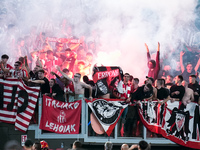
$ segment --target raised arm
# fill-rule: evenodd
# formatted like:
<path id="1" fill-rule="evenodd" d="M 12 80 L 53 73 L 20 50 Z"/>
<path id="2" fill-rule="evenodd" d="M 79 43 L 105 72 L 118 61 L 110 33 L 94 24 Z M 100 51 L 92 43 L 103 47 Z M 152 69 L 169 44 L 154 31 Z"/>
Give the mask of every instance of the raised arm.
<path id="1" fill-rule="evenodd" d="M 1 61 L 0 60 L 0 65 L 2 70 L 3 70 L 4 73 L 8 73 L 9 71 L 9 69 L 6 69 Z"/>
<path id="2" fill-rule="evenodd" d="M 88 88 L 89 90 L 89 99 L 92 100 L 93 99 L 92 96 L 92 87 L 89 85 L 83 82 L 81 82 L 81 83 L 84 88 Z"/>
<path id="3" fill-rule="evenodd" d="M 182 51 L 180 53 L 180 64 L 182 73 L 183 73 L 185 69 L 183 63 L 183 55 L 186 53 Z"/>
<path id="4" fill-rule="evenodd" d="M 195 71 L 196 72 L 197 72 L 200 65 L 200 57 L 199 57 L 198 61 L 194 69 Z"/>
<path id="5" fill-rule="evenodd" d="M 56 69 L 67 79 L 71 81 L 73 81 L 73 79 L 71 78 L 66 74 L 62 71 L 61 70 L 59 66 L 57 66 Z"/>
<path id="6" fill-rule="evenodd" d="M 28 72 L 28 74 L 31 70 L 28 64 L 27 56 L 25 56 L 25 66 Z"/>
<path id="7" fill-rule="evenodd" d="M 150 61 L 151 57 L 149 51 L 148 45 L 145 43 L 145 45 L 147 52 L 147 61 Z"/>
<path id="8" fill-rule="evenodd" d="M 156 68 L 158 72 L 160 68 L 160 43 L 158 41 L 158 46 L 156 58 Z"/>

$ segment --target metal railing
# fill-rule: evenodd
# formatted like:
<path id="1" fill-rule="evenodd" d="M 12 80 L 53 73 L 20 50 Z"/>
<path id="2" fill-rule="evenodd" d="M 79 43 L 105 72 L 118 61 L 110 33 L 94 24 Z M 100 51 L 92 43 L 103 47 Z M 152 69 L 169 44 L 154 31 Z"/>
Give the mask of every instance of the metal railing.
<path id="1" fill-rule="evenodd" d="M 40 97 L 39 100 L 39 111 L 38 116 L 39 114 L 38 120 L 39 118 L 37 126 L 36 124 L 34 124 L 30 125 L 28 130 L 35 130 L 35 139 L 75 139 L 80 140 L 78 139 L 83 139 L 84 142 L 91 143 L 104 143 L 109 140 L 114 143 L 120 143 L 118 144 L 125 143 L 137 143 L 141 140 L 145 140 L 150 143 L 155 144 L 175 144 L 175 143 L 167 139 L 160 137 L 147 137 L 147 130 L 143 125 L 143 132 L 141 137 L 119 137 L 118 134 L 118 123 L 114 129 L 113 134 L 114 135 L 110 137 L 106 136 L 90 136 L 88 130 L 88 121 L 89 123 L 88 114 L 88 106 L 84 99 L 82 99 L 81 121 L 81 130 L 79 134 L 64 134 L 48 133 L 44 133 L 39 127 L 42 111 L 42 97 Z"/>

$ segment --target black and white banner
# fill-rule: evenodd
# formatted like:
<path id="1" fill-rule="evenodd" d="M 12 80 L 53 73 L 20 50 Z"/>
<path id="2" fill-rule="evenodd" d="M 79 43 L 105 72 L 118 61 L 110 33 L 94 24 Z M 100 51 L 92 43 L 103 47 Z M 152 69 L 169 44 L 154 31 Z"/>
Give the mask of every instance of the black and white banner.
<path id="1" fill-rule="evenodd" d="M 192 102 L 188 104 L 187 104 L 186 108 L 181 102 L 176 101 L 172 103 L 169 101 L 162 105 L 161 105 L 156 102 L 151 102 L 147 101 L 149 102 L 140 102 L 139 105 L 138 112 L 139 110 L 139 115 L 142 121 L 146 128 L 155 133 L 160 134 L 164 137 L 178 144 L 188 147 L 198 149 L 200 148 L 200 141 L 199 137 L 200 133 L 200 119 L 199 108 L 198 104 Z"/>
<path id="2" fill-rule="evenodd" d="M 112 132 L 115 126 L 124 110 L 128 105 L 127 104 L 123 104 L 123 102 L 118 101 L 115 99 L 95 99 L 92 101 L 86 100 L 87 103 L 97 119 L 109 137 Z"/>

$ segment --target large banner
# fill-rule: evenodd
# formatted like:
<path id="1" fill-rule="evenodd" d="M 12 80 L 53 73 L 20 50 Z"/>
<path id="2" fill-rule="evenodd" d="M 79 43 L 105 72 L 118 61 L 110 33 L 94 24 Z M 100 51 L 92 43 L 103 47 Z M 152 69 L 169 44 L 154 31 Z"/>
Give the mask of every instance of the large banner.
<path id="1" fill-rule="evenodd" d="M 15 128 L 21 131 L 26 132 L 35 109 L 40 89 L 40 87 L 30 87 L 26 86 L 22 80 L 20 80 L 12 78 L 8 78 L 4 80 L 0 78 L 0 121 L 7 123 L 14 124 L 15 124 Z"/>
<path id="2" fill-rule="evenodd" d="M 55 100 L 47 96 L 43 96 L 42 115 L 40 123 L 40 129 L 49 131 L 61 134 L 79 134 L 81 110 L 81 100 L 73 102 L 68 103 Z"/>
<path id="3" fill-rule="evenodd" d="M 152 132 L 159 134 L 160 134 L 164 137 L 178 144 L 188 147 L 198 149 L 200 148 L 200 141 L 199 137 L 200 133 L 200 119 L 199 108 L 198 104 L 192 102 L 188 104 L 187 104 L 186 108 L 181 102 L 176 101 L 172 103 L 169 100 L 166 104 L 161 105 L 155 102 L 151 102 L 147 101 L 149 102 L 143 102 L 139 104 L 139 108 L 138 109 L 141 120 L 147 129 L 148 129 Z"/>
<path id="4" fill-rule="evenodd" d="M 96 91 L 96 95 L 104 95 L 108 93 L 109 92 L 109 88 L 115 86 L 116 86 L 116 82 L 120 82 L 123 76 L 123 72 L 121 68 L 119 67 L 108 67 L 102 66 L 100 67 L 94 67 L 93 72 L 94 70 L 93 76 L 93 80 L 96 85 L 97 89 Z"/>
<path id="5" fill-rule="evenodd" d="M 97 119 L 109 137 L 112 132 L 120 117 L 124 110 L 128 105 L 123 103 L 124 102 L 116 101 L 116 99 L 95 99 L 92 101 L 86 100 L 87 103 Z"/>

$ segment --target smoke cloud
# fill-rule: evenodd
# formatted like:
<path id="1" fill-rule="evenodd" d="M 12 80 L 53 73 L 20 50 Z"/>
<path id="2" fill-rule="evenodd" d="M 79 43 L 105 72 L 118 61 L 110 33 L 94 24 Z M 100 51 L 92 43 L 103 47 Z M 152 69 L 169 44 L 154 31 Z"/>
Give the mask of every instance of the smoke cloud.
<path id="1" fill-rule="evenodd" d="M 146 51 L 144 43 L 148 44 L 151 53 L 155 53 L 157 49 L 157 43 L 160 42 L 161 46 L 161 58 L 168 54 L 173 50 L 180 51 L 180 43 L 184 43 L 188 45 L 194 45 L 193 38 L 198 30 L 196 28 L 194 22 L 196 18 L 195 11 L 197 4 L 197 0 L 170 0 L 166 1 L 154 0 L 116 0 L 100 0 L 102 1 L 94 0 L 42 0 L 38 1 L 14 0 L 2 0 L 0 3 L 0 54 L 6 53 L 13 57 L 17 54 L 17 50 L 9 45 L 15 43 L 19 37 L 23 37 L 33 32 L 33 27 L 36 26 L 36 33 L 44 32 L 53 37 L 59 36 L 64 19 L 67 24 L 73 25 L 74 29 L 73 34 L 78 37 L 85 36 L 87 41 L 93 39 L 97 42 L 99 47 L 96 62 L 99 64 L 117 66 L 121 66 L 124 72 L 128 72 L 134 76 L 141 78 L 147 74 L 147 66 Z M 171 56 L 171 60 L 178 59 Z"/>

